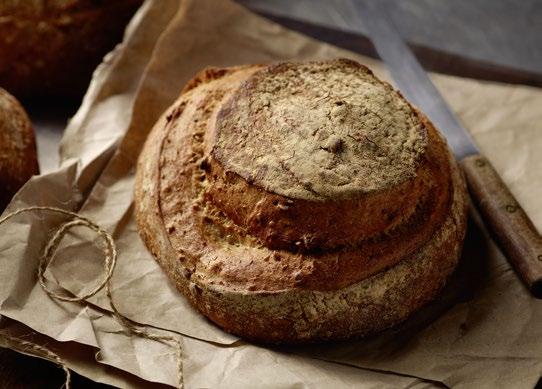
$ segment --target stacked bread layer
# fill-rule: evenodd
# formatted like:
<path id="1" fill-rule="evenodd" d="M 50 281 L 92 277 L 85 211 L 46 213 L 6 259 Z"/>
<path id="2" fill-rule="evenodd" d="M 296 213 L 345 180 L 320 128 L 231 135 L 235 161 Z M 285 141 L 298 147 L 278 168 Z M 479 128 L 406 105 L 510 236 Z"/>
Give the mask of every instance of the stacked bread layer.
<path id="1" fill-rule="evenodd" d="M 179 288 L 199 310 L 230 332 L 261 341 L 279 342 L 339 338 L 370 333 L 397 323 L 433 297 L 442 286 L 457 262 L 465 230 L 466 198 L 463 180 L 445 143 L 431 124 L 387 84 L 377 80 L 368 69 L 348 59 L 298 64 L 292 63 L 205 70 L 191 81 L 178 100 L 159 121 L 149 137 L 139 162 L 136 195 L 137 214 L 142 238 Z"/>

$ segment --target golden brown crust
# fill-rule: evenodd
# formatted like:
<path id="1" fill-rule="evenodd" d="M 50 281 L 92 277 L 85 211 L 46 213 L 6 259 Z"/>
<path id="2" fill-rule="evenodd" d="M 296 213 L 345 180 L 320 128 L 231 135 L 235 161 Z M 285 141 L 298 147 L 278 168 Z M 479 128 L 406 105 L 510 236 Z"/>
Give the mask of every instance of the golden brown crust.
<path id="1" fill-rule="evenodd" d="M 227 148 L 231 155 L 216 150 L 226 105 L 231 114 L 231 102 L 238 97 L 238 91 L 245 93 L 258 77 L 276 73 L 275 67 L 252 66 L 200 74 L 156 125 L 151 133 L 139 160 L 136 184 L 136 214 L 141 235 L 151 251 L 179 288 L 199 310 L 230 332 L 260 341 L 289 342 L 338 338 L 366 334 L 397 323 L 434 296 L 445 281 L 457 262 L 465 230 L 466 200 L 463 180 L 442 138 L 425 117 L 406 104 L 399 102 L 416 128 L 410 130 L 422 135 L 424 146 L 406 154 L 414 157 L 414 163 L 408 166 L 402 179 L 397 181 L 381 180 L 378 189 L 357 191 L 346 196 L 336 195 L 329 198 L 310 198 L 288 194 L 279 189 L 273 192 L 265 181 L 248 180 L 224 159 L 246 151 L 250 157 L 252 150 Z M 402 98 L 383 84 L 387 100 Z M 320 71 L 322 63 L 307 63 L 303 69 Z M 296 244 L 308 231 L 313 233 L 311 240 Z M 377 179 L 382 176 L 367 169 L 362 174 Z M 380 219 L 397 220 L 392 227 L 379 223 Z M 365 81 L 368 73 L 364 67 L 356 65 Z M 326 62 L 332 66 L 343 66 L 344 60 Z M 374 137 L 393 147 L 400 147 L 383 138 Z M 368 217 L 374 223 L 362 223 L 361 217 Z M 396 203 L 403 203 L 396 212 L 391 207 Z M 370 74 L 370 82 L 377 85 L 379 81 Z M 263 128 L 273 137 L 273 127 Z M 270 234 L 277 234 L 281 239 L 268 239 Z M 391 171 L 404 167 L 390 166 Z M 347 219 L 348 223 L 333 222 Z"/>
<path id="2" fill-rule="evenodd" d="M 0 212 L 3 210 L 17 190 L 34 174 L 38 174 L 38 167 L 34 135 L 30 120 L 23 108 L 16 99 L 0 87 Z"/>
<path id="3" fill-rule="evenodd" d="M 42 95 L 53 96 L 72 96 L 82 94 L 88 84 L 92 72 L 115 43 L 120 42 L 126 24 L 143 0 L 136 0 L 5 0 L 0 2 L 0 86 L 4 88 L 20 99 Z"/>

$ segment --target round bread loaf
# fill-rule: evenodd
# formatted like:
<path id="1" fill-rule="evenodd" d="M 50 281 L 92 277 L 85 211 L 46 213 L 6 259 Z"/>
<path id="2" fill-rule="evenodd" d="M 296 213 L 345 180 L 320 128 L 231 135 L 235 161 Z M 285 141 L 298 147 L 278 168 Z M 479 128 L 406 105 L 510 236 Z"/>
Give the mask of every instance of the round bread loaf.
<path id="1" fill-rule="evenodd" d="M 136 213 L 140 234 L 152 253 L 179 289 L 197 309 L 228 332 L 261 342 L 301 342 L 367 335 L 398 323 L 436 296 L 457 264 L 465 234 L 467 205 L 464 179 L 443 138 L 428 120 L 388 84 L 377 79 L 369 69 L 351 60 L 339 59 L 334 61 L 247 66 L 205 70 L 192 80 L 151 131 L 139 159 L 136 182 Z"/>
<path id="2" fill-rule="evenodd" d="M 34 135 L 31 123 L 26 113 L 23 108 L 16 99 L 0 87 L 0 212 L 4 209 L 18 189 L 33 175 L 39 173 Z"/>
<path id="3" fill-rule="evenodd" d="M 19 99 L 37 96 L 77 96 L 83 93 L 89 82 L 93 70 L 101 62 L 102 58 L 116 43 L 121 41 L 124 28 L 142 0 L 1 0 L 0 5 L 0 85 Z"/>

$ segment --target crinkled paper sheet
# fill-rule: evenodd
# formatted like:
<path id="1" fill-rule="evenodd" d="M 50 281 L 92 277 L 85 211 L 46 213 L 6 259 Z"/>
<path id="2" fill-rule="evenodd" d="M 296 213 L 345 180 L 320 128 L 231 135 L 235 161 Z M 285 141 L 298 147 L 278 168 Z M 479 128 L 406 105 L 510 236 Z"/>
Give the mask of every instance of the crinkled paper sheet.
<path id="1" fill-rule="evenodd" d="M 298 60 L 349 57 L 366 64 L 383 78 L 389 78 L 380 62 L 309 39 L 257 16 L 230 1 L 198 0 L 147 1 L 129 25 L 124 41 L 97 70 L 81 107 L 68 126 L 61 147 L 62 166 L 55 172 L 32 179 L 18 194 L 7 211 L 31 205 L 47 205 L 78 211 L 113 233 L 120 256 L 113 280 L 113 296 L 121 312 L 137 322 L 179 334 L 184 350 L 184 374 L 187 387 L 361 387 L 366 388 L 447 386 L 451 387 L 532 388 L 542 373 L 542 302 L 531 298 L 476 218 L 471 218 L 465 251 L 460 268 L 440 298 L 401 326 L 372 339 L 301 347 L 267 348 L 249 344 L 220 330 L 194 311 L 168 281 L 138 237 L 133 215 L 134 164 L 146 135 L 163 110 L 174 101 L 185 82 L 203 67 L 294 59 Z M 37 283 L 36 271 L 39 255 L 49 234 L 65 219 L 42 212 L 22 215 L 0 227 L 0 314 L 6 317 L 0 324 L 0 331 L 27 336 L 61 354 L 74 370 L 95 380 L 119 386 L 134 387 L 176 383 L 174 350 L 167 345 L 127 335 L 111 316 L 108 301 L 102 292 L 85 304 L 52 301 Z M 432 74 L 432 79 L 512 190 L 540 231 L 542 226 L 542 90 Z M 102 270 L 99 244 L 89 232 L 79 227 L 65 239 L 48 276 L 74 294 L 89 289 Z"/>

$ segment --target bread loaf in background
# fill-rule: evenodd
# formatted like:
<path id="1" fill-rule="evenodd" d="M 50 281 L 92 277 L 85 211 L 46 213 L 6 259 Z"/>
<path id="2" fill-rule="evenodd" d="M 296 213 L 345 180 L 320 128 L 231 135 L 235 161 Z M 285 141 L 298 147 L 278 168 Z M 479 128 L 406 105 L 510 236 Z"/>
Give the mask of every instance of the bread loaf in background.
<path id="1" fill-rule="evenodd" d="M 20 99 L 44 96 L 81 96 L 88 86 L 92 72 L 101 61 L 104 55 L 113 48 L 115 44 L 121 41 L 124 28 L 142 0 L 1 0 L 0 5 L 0 86 Z"/>
<path id="2" fill-rule="evenodd" d="M 198 310 L 227 331 L 252 340 L 264 342 L 303 342 L 364 336 L 397 324 L 436 296 L 457 264 L 465 234 L 467 199 L 464 179 L 444 140 L 431 123 L 388 84 L 377 79 L 365 66 L 343 58 L 332 61 L 241 66 L 224 69 L 207 69 L 196 76 L 153 128 L 139 158 L 136 181 L 136 213 L 140 234 L 148 247 L 177 287 Z"/>
<path id="3" fill-rule="evenodd" d="M 26 113 L 23 108 L 16 99 L 0 87 L 0 213 L 10 201 L 12 197 L 23 184 L 33 175 L 39 173 L 34 134 L 31 123 Z"/>

